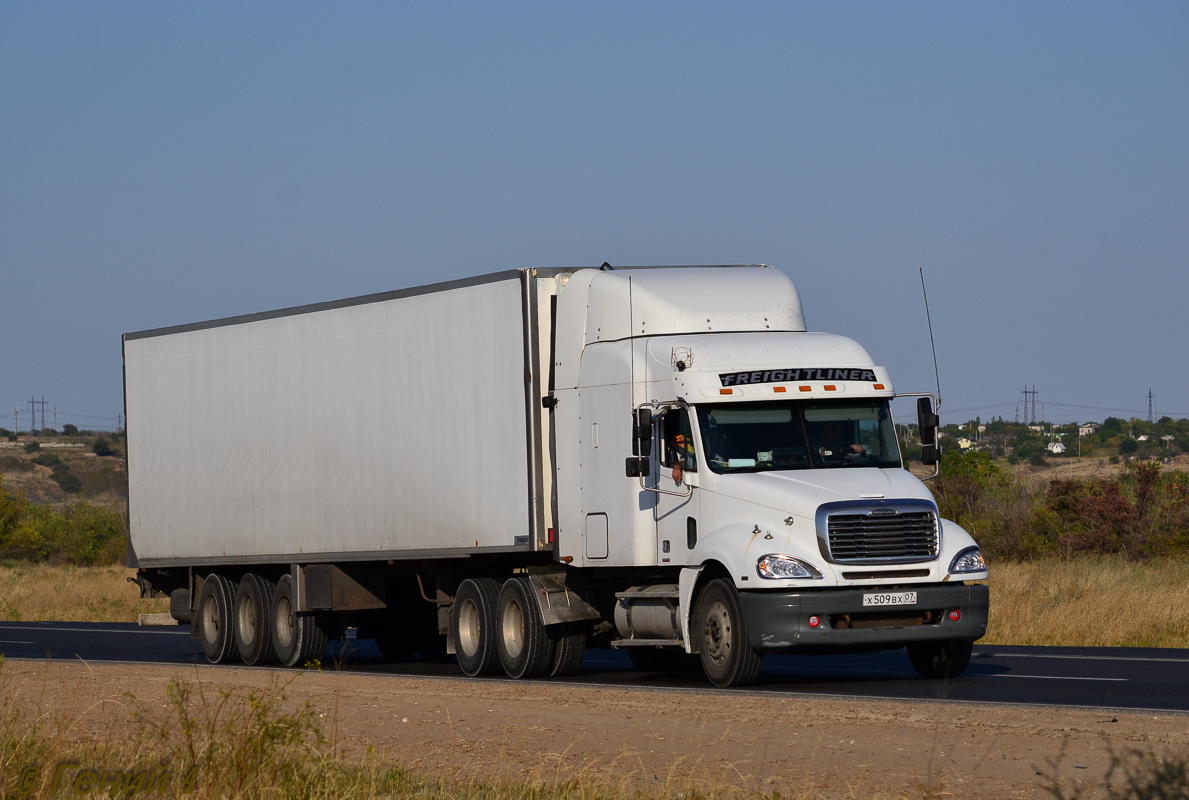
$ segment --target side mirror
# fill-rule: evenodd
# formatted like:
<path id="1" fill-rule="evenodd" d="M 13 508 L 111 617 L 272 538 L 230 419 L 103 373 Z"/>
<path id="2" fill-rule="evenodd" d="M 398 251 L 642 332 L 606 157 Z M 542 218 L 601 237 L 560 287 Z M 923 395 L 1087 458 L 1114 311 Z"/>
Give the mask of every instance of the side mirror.
<path id="1" fill-rule="evenodd" d="M 651 455 L 653 436 L 653 420 L 651 408 L 641 408 L 636 411 L 633 428 L 633 455 L 647 458 Z"/>
<path id="2" fill-rule="evenodd" d="M 934 411 L 931 397 L 922 397 L 917 400 L 917 410 L 920 439 L 922 446 L 922 463 L 926 465 L 934 465 L 938 463 L 940 456 L 937 444 L 937 433 L 939 425 L 939 417 Z"/>
<path id="3" fill-rule="evenodd" d="M 647 456 L 631 456 L 626 459 L 625 472 L 627 477 L 648 477 L 650 474 L 650 458 Z"/>

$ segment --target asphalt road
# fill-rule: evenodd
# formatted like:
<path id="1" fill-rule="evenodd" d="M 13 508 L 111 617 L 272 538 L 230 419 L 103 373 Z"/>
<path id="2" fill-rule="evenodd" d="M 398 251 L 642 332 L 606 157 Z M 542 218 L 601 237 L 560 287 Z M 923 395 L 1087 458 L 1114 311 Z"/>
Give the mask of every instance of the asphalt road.
<path id="1" fill-rule="evenodd" d="M 1083 648 L 986 646 L 976 646 L 970 667 L 960 679 L 947 681 L 919 679 L 903 651 L 837 656 L 768 656 L 758 685 L 738 691 L 894 699 L 1029 704 L 1189 712 L 1189 650 L 1142 648 Z M 188 627 L 145 627 L 116 623 L 4 622 L 0 624 L 0 651 L 6 658 L 133 662 L 168 664 L 206 663 L 198 641 L 189 637 Z M 622 652 L 591 650 L 579 674 L 559 680 L 591 685 L 701 690 L 713 689 L 697 674 L 657 674 L 637 671 Z M 462 677 L 454 663 L 385 664 L 371 641 L 348 639 L 329 647 L 324 664 L 347 670 L 398 675 Z"/>

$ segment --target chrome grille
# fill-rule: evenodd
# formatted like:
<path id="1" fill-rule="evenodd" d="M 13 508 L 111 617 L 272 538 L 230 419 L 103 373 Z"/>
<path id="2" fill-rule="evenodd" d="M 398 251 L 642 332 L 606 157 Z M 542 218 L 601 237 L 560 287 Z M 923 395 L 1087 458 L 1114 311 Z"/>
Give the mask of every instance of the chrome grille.
<path id="1" fill-rule="evenodd" d="M 831 558 L 838 563 L 899 563 L 931 560 L 938 555 L 938 529 L 936 515 L 930 511 L 907 511 L 889 514 L 884 508 L 874 513 L 834 513 L 828 517 L 828 535 Z"/>

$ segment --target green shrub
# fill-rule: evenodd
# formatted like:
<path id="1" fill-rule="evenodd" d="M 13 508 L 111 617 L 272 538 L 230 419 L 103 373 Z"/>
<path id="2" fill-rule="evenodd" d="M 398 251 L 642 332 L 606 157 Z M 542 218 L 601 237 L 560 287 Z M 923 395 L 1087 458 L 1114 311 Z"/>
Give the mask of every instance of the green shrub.
<path id="1" fill-rule="evenodd" d="M 92 452 L 99 456 L 110 456 L 115 453 L 108 438 L 102 437 L 96 439 L 92 447 Z"/>
<path id="2" fill-rule="evenodd" d="M 70 423 L 65 423 L 62 430 L 63 435 L 72 436 L 76 436 L 80 433 L 78 427 Z"/>
<path id="3" fill-rule="evenodd" d="M 24 449 L 25 453 L 30 454 L 40 451 L 41 447 L 39 443 L 34 441 L 35 442 L 29 442 L 24 445 Z"/>
<path id="4" fill-rule="evenodd" d="M 1029 463 L 1033 466 L 1038 466 L 1040 467 L 1049 466 L 1042 453 L 1038 452 L 1034 452 L 1029 457 Z"/>
<path id="5" fill-rule="evenodd" d="M 50 453 L 41 453 L 32 459 L 33 463 L 41 466 L 54 467 L 60 464 L 60 460 L 57 455 Z"/>
<path id="6" fill-rule="evenodd" d="M 115 512 L 82 501 L 60 509 L 28 503 L 23 492 L 9 496 L 0 482 L 0 558 L 39 561 L 46 560 L 84 565 L 121 562 L 126 540 L 126 528 L 123 518 Z M 73 476 L 67 475 L 65 479 L 77 481 Z"/>

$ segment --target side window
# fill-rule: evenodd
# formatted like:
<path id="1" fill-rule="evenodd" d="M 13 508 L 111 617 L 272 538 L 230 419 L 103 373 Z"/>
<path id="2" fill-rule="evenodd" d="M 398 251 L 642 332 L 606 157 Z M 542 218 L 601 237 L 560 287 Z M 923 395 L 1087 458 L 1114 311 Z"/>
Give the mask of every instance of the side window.
<path id="1" fill-rule="evenodd" d="M 664 465 L 670 467 L 679 460 L 684 471 L 696 472 L 697 465 L 691 426 L 687 412 L 683 409 L 668 412 L 663 420 L 664 430 Z"/>

